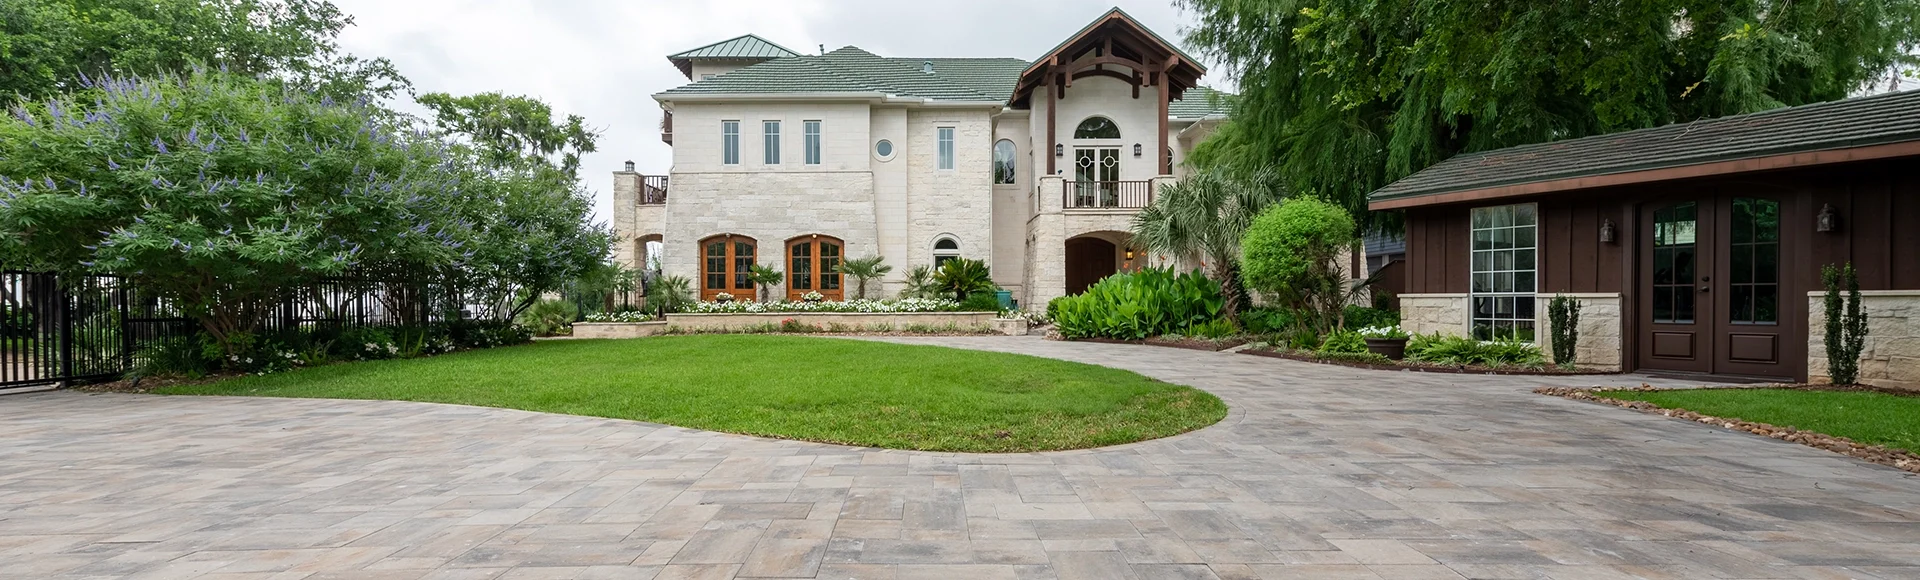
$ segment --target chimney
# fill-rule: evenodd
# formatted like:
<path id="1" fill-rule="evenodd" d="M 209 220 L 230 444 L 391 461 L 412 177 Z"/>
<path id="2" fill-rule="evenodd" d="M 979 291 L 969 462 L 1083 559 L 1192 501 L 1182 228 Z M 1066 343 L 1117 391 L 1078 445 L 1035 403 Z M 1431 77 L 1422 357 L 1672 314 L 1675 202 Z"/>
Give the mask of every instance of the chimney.
<path id="1" fill-rule="evenodd" d="M 629 173 L 633 173 L 636 169 L 635 162 L 630 160 L 625 162 L 624 167 L 625 172 Z"/>

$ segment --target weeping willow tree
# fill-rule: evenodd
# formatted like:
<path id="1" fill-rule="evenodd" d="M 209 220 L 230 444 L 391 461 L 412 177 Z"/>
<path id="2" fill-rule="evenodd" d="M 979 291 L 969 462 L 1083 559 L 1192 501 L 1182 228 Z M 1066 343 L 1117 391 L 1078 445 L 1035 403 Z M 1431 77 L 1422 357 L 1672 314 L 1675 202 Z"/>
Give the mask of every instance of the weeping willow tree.
<path id="1" fill-rule="evenodd" d="M 1197 166 L 1247 170 L 1276 165 L 1291 190 L 1341 202 L 1367 229 L 1397 229 L 1393 215 L 1365 211 L 1366 193 L 1455 154 L 1619 131 L 1829 100 L 1890 86 L 1920 62 L 1920 0 L 1601 0 L 1546 2 L 1535 0 L 1176 0 L 1198 17 L 1185 39 L 1237 80 L 1242 94 L 1230 121 L 1188 157 Z"/>

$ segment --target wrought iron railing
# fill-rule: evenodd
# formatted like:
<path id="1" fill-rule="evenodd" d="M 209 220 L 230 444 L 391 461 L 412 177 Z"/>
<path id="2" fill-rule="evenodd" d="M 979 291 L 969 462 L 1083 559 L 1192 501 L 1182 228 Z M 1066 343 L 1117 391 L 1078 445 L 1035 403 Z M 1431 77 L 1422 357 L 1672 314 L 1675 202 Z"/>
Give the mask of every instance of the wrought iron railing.
<path id="1" fill-rule="evenodd" d="M 641 176 L 637 198 L 637 204 L 642 205 L 661 205 L 666 204 L 669 181 L 669 176 Z"/>
<path id="2" fill-rule="evenodd" d="M 1064 181 L 1063 186 L 1063 209 L 1141 209 L 1152 203 L 1154 193 L 1151 181 Z"/>

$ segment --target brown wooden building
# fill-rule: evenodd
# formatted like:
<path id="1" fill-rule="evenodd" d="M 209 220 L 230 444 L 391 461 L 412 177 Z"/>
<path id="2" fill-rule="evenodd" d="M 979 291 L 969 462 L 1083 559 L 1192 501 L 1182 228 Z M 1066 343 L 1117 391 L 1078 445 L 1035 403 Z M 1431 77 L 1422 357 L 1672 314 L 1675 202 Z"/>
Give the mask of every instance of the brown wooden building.
<path id="1" fill-rule="evenodd" d="M 1920 91 L 1908 91 L 1564 141 L 1459 155 L 1372 193 L 1370 208 L 1405 212 L 1408 263 L 1401 310 L 1408 330 L 1548 340 L 1546 305 L 1555 294 L 1574 296 L 1584 303 L 1579 363 L 1600 367 L 1819 381 L 1825 374 L 1820 270 L 1824 265 L 1851 262 L 1859 270 L 1871 331 L 1861 370 L 1866 383 L 1920 389 Z"/>

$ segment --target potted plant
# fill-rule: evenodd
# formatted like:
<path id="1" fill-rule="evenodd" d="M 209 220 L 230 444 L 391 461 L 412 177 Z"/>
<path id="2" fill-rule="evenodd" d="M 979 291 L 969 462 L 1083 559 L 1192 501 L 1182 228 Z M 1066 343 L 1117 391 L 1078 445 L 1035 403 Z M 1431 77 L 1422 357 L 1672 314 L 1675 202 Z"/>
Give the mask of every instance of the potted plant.
<path id="1" fill-rule="evenodd" d="M 1365 339 L 1368 351 L 1388 358 L 1392 360 L 1404 360 L 1409 335 L 1397 326 L 1380 326 L 1364 328 L 1358 331 Z"/>
<path id="2" fill-rule="evenodd" d="M 809 303 L 816 303 L 820 302 L 824 299 L 824 295 L 816 291 L 811 291 L 802 295 L 802 301 Z"/>
<path id="3" fill-rule="evenodd" d="M 732 302 L 735 298 L 730 293 L 722 292 L 716 294 L 714 297 L 714 301 L 720 303 Z"/>

